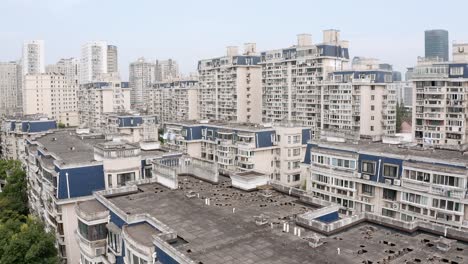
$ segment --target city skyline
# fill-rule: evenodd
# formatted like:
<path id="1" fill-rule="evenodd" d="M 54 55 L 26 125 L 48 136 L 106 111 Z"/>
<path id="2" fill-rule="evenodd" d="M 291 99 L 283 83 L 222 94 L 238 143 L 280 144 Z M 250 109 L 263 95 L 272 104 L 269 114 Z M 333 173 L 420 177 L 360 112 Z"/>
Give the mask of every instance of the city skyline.
<path id="1" fill-rule="evenodd" d="M 268 5 L 238 1 L 227 9 L 221 4 L 211 1 L 192 3 L 188 2 L 154 3 L 143 1 L 132 10 L 124 9 L 124 1 L 103 1 L 96 3 L 86 0 L 48 1 L 32 1 L 28 0 L 16 1 L 6 0 L 5 7 L 11 11 L 1 18 L 0 21 L 6 23 L 21 13 L 25 18 L 24 23 L 10 24 L 9 29 L 0 33 L 0 38 L 4 44 L 0 57 L 1 61 L 15 60 L 21 58 L 21 48 L 24 41 L 39 39 L 45 40 L 45 64 L 56 63 L 60 58 L 79 57 L 81 45 L 89 41 L 104 40 L 119 47 L 119 66 L 122 79 L 127 80 L 129 64 L 142 56 L 152 60 L 172 58 L 179 62 L 182 73 L 187 74 L 196 71 L 197 61 L 223 54 L 226 46 L 255 42 L 259 51 L 294 45 L 295 35 L 302 33 L 310 33 L 314 43 L 320 42 L 322 29 L 334 28 L 341 31 L 342 38 L 350 41 L 350 57 L 359 56 L 379 58 L 383 62 L 393 64 L 396 70 L 402 71 L 416 64 L 417 56 L 424 56 L 424 30 L 433 29 L 447 29 L 450 34 L 450 41 L 464 41 L 463 30 L 456 19 L 463 8 L 437 7 L 438 12 L 450 9 L 451 15 L 435 21 L 429 17 L 414 19 L 419 9 L 416 4 L 397 1 L 391 6 L 385 8 L 374 6 L 368 1 L 361 1 L 362 5 L 358 10 L 367 16 L 355 16 L 356 9 L 348 11 L 355 3 L 342 3 L 340 8 L 334 8 L 333 12 L 317 12 L 313 10 L 329 10 L 327 5 L 319 3 L 310 4 L 302 1 L 291 2 L 292 12 L 284 12 L 284 6 L 272 3 Z M 111 23 L 98 23 L 93 19 L 85 20 L 81 14 L 87 14 L 86 17 L 98 17 L 103 15 L 95 12 L 106 7 L 110 12 L 105 13 Z M 186 7 L 178 12 L 164 12 L 168 10 L 173 10 L 182 4 Z M 243 13 L 252 19 L 235 19 Z M 433 8 L 430 1 L 425 2 L 429 9 Z M 28 22 L 34 22 L 36 26 L 30 27 Z M 117 18 L 111 20 L 111 14 Z M 374 20 L 378 23 L 367 23 Z"/>

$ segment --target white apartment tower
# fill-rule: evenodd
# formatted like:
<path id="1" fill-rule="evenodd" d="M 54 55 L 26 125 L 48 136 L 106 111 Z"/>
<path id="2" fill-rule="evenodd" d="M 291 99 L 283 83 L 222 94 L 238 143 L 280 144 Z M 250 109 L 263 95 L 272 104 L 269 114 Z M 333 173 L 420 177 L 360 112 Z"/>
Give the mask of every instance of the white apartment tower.
<path id="1" fill-rule="evenodd" d="M 27 115 L 42 114 L 66 126 L 77 126 L 78 124 L 77 93 L 78 85 L 75 80 L 70 80 L 67 75 L 60 73 L 55 73 L 51 73 L 33 74 L 29 74 L 24 77 L 24 84 L 23 93 L 24 97 L 23 104 L 23 114 Z"/>
<path id="2" fill-rule="evenodd" d="M 28 41 L 23 44 L 23 54 L 22 58 L 23 68 L 23 75 L 30 74 L 44 73 L 45 71 L 44 44 L 44 40 L 31 40 L 33 41 Z"/>
<path id="3" fill-rule="evenodd" d="M 21 90 L 22 84 L 21 86 L 22 75 L 21 65 L 17 62 L 0 62 L 0 116 L 9 115 L 13 114 L 19 108 L 21 108 L 22 95 Z"/>
<path id="4" fill-rule="evenodd" d="M 106 114 L 111 113 L 120 113 L 130 111 L 130 91 L 128 82 L 121 82 L 119 77 L 117 75 L 107 74 L 108 75 L 103 75 L 95 82 L 85 84 L 81 84 L 78 93 L 78 101 L 79 119 L 80 125 L 95 130 L 100 130 L 107 121 L 106 118 Z"/>
<path id="5" fill-rule="evenodd" d="M 416 67 L 415 66 L 412 79 L 413 85 L 413 125 L 412 125 L 414 140 L 420 145 L 427 147 L 437 148 L 454 149 L 466 151 L 468 148 L 467 104 L 468 106 L 468 44 L 455 43 L 453 47 L 453 62 L 445 62 L 420 58 Z"/>
<path id="6" fill-rule="evenodd" d="M 261 84 L 262 67 L 258 64 L 261 58 L 256 53 L 256 45 L 252 42 L 245 45 L 244 54 L 238 55 L 238 47 L 228 47 L 226 56 L 202 60 L 198 62 L 199 84 L 198 100 L 199 104 L 199 118 L 204 119 L 217 120 L 231 122 L 242 122 L 261 123 L 261 99 L 262 95 Z"/>
<path id="7" fill-rule="evenodd" d="M 383 137 L 396 134 L 396 90 L 392 78 L 392 71 L 378 69 L 378 64 L 373 64 L 366 67 L 358 67 L 354 66 L 352 70 L 344 71 L 336 71 L 330 74 L 326 80 L 322 81 L 321 91 L 320 116 L 320 130 L 322 136 L 338 136 L 356 140 L 360 138 L 364 138 L 374 141 L 381 141 Z"/>
<path id="8" fill-rule="evenodd" d="M 179 68 L 178 64 L 175 60 L 171 59 L 167 59 L 169 60 L 156 60 L 155 69 L 155 75 L 156 81 L 161 82 L 169 82 L 175 80 L 179 78 Z"/>
<path id="9" fill-rule="evenodd" d="M 149 113 L 152 114 L 157 115 L 161 122 L 170 122 L 190 120 L 195 120 L 199 119 L 198 110 L 198 81 L 192 79 L 183 80 L 163 83 L 155 83 L 148 91 L 148 95 L 145 99 L 145 104 Z"/>
<path id="10" fill-rule="evenodd" d="M 152 84 L 155 80 L 155 73 L 156 67 L 155 63 L 147 61 L 143 58 L 140 58 L 136 61 L 131 63 L 129 67 L 129 83 L 131 91 L 131 107 L 135 109 L 143 109 L 145 106 L 144 102 L 148 95 L 148 89 L 150 89 Z"/>
<path id="11" fill-rule="evenodd" d="M 47 65 L 46 68 L 46 73 L 53 73 L 62 74 L 66 76 L 67 80 L 72 82 L 76 85 L 77 85 L 79 81 L 80 67 L 80 63 L 78 59 L 76 58 L 62 58 L 55 64 Z"/>
<path id="12" fill-rule="evenodd" d="M 263 101 L 262 120 L 266 122 L 296 121 L 303 125 L 311 127 L 314 135 L 318 133 L 322 125 L 321 120 L 321 103 L 323 99 L 321 82 L 332 72 L 346 69 L 349 61 L 348 42 L 340 39 L 340 32 L 336 30 L 324 30 L 323 35 L 323 43 L 313 45 L 311 35 L 303 34 L 298 35 L 297 45 L 287 48 L 267 51 L 261 53 Z"/>
<path id="13" fill-rule="evenodd" d="M 108 45 L 107 48 L 107 72 L 110 73 L 118 73 L 118 51 L 117 46 L 113 45 Z"/>
<path id="14" fill-rule="evenodd" d="M 84 84 L 93 82 L 98 79 L 99 75 L 104 74 L 108 72 L 108 68 L 107 64 L 108 60 L 107 49 L 108 51 L 108 44 L 104 41 L 94 41 L 83 44 L 81 49 L 80 68 L 80 84 Z"/>

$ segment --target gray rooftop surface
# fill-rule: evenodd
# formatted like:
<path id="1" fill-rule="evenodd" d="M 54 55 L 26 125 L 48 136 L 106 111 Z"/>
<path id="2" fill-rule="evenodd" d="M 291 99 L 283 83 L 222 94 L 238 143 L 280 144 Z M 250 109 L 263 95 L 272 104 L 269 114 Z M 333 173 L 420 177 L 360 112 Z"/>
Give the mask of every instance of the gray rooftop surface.
<path id="1" fill-rule="evenodd" d="M 150 225 L 146 223 L 142 223 L 133 225 L 125 227 L 128 234 L 133 239 L 139 243 L 149 247 L 153 246 L 153 236 L 158 234 L 161 233 Z"/>
<path id="2" fill-rule="evenodd" d="M 368 152 L 379 153 L 383 155 L 390 154 L 408 156 L 416 158 L 421 157 L 419 158 L 435 159 L 447 161 L 455 163 L 460 163 L 468 165 L 468 156 L 463 154 L 461 151 L 450 150 L 436 149 L 424 149 L 415 147 L 405 146 L 401 146 L 389 144 L 385 144 L 380 142 L 360 141 L 356 144 L 351 143 L 347 142 L 345 143 L 337 142 L 315 141 L 311 142 L 320 146 L 336 147 L 338 149 L 345 150 L 350 148 L 356 150 L 363 152 Z"/>
<path id="3" fill-rule="evenodd" d="M 46 151 L 54 153 L 61 159 L 63 164 L 69 164 L 88 162 L 94 161 L 94 145 L 100 143 L 105 142 L 105 138 L 95 138 L 83 137 L 75 135 L 72 130 L 59 130 L 54 133 L 48 134 L 44 136 L 37 139 L 37 141 L 43 145 Z"/>
<path id="4" fill-rule="evenodd" d="M 178 250 L 189 257 L 197 263 L 318 263 L 362 263 L 367 260 L 376 263 L 406 248 L 411 248 L 412 252 L 406 252 L 393 259 L 391 263 L 404 263 L 404 261 L 419 258 L 426 264 L 425 258 L 432 256 L 443 256 L 456 264 L 468 260 L 468 246 L 457 242 L 457 246 L 462 251 L 452 250 L 447 253 L 438 252 L 422 243 L 422 239 L 436 240 L 436 237 L 427 234 L 407 235 L 389 229 L 364 224 L 334 236 L 325 239 L 327 243 L 317 248 L 312 248 L 304 238 L 315 234 L 311 231 L 303 229 L 302 237 L 294 236 L 291 225 L 289 233 L 282 232 L 282 224 L 284 219 L 293 219 L 295 215 L 314 209 L 297 201 L 297 198 L 283 194 L 273 190 L 246 192 L 232 188 L 230 180 L 221 176 L 221 184 L 215 185 L 187 176 L 179 177 L 180 189 L 170 190 L 158 184 L 141 185 L 138 193 L 107 198 L 113 203 L 128 214 L 148 213 L 173 229 L 188 243 L 175 246 Z M 255 225 L 254 217 L 261 214 L 268 216 L 269 224 L 262 226 Z M 197 193 L 200 197 L 189 198 L 185 195 L 190 191 Z M 205 205 L 203 200 L 209 196 L 212 205 Z M 395 246 L 388 246 L 385 241 L 391 241 Z M 264 196 L 265 192 L 271 192 L 272 197 Z M 341 254 L 337 255 L 337 248 L 341 249 Z M 235 214 L 231 211 L 236 207 Z M 272 229 L 270 223 L 274 223 Z"/>

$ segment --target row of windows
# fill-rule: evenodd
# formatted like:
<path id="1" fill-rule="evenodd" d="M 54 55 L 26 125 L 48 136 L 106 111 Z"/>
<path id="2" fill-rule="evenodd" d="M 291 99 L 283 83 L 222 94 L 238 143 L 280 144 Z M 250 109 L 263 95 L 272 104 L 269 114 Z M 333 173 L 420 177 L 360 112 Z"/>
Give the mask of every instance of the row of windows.
<path id="1" fill-rule="evenodd" d="M 383 177 L 387 177 L 394 178 L 398 177 L 398 174 L 399 166 L 397 165 L 383 163 Z M 376 162 L 372 161 L 362 161 L 361 164 L 361 172 L 364 173 L 374 175 L 376 171 Z"/>

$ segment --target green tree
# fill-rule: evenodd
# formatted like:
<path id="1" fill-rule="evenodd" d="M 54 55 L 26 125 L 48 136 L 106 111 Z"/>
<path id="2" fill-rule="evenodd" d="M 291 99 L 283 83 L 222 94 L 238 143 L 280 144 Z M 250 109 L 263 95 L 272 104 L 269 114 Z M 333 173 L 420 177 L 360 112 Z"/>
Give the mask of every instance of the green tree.
<path id="1" fill-rule="evenodd" d="M 58 263 L 58 259 L 57 250 L 55 246 L 55 239 L 52 234 L 45 232 L 43 224 L 36 218 L 29 215 L 28 204 L 26 174 L 23 170 L 20 162 L 0 160 L 0 178 L 6 180 L 6 184 L 0 195 L 0 264 L 8 264 L 13 263 L 17 264 L 36 263 L 42 263 L 47 264 Z"/>
<path id="2" fill-rule="evenodd" d="M 55 247 L 55 240 L 52 234 L 44 232 L 44 228 L 41 222 L 39 222 L 35 217 L 28 217 L 24 224 L 17 220 L 7 226 L 11 230 L 6 230 L 9 236 L 8 243 L 5 244 L 1 253 L 0 264 L 15 263 L 21 264 L 34 263 L 54 264 L 58 262 L 57 251 Z"/>
<path id="3" fill-rule="evenodd" d="M 59 124 L 58 122 L 58 128 L 62 129 L 66 127 L 66 125 L 60 122 Z"/>

